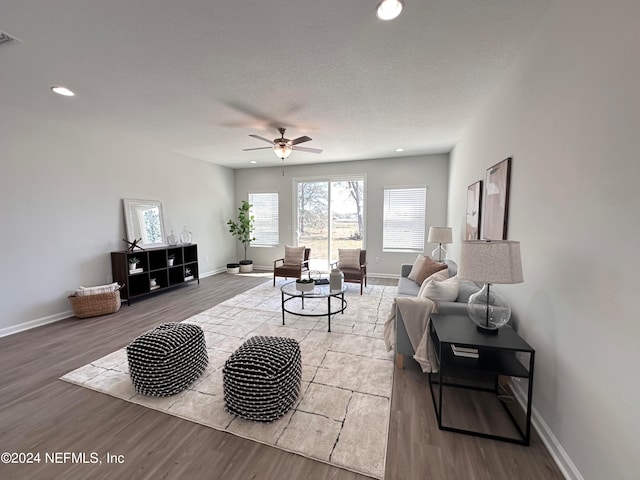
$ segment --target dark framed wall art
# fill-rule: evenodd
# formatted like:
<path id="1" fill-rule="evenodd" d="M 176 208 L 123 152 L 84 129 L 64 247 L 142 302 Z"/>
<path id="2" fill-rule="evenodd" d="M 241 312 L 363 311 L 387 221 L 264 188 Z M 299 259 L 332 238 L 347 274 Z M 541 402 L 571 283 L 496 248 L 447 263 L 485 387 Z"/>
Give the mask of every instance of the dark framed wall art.
<path id="1" fill-rule="evenodd" d="M 482 220 L 482 239 L 501 240 L 507 240 L 507 228 L 511 165 L 511 156 L 493 166 L 487 169 L 484 190 L 484 206 Z"/>
<path id="2" fill-rule="evenodd" d="M 482 181 L 480 180 L 468 186 L 467 191 L 466 223 L 466 229 L 465 240 L 478 240 L 480 237 L 482 193 Z"/>

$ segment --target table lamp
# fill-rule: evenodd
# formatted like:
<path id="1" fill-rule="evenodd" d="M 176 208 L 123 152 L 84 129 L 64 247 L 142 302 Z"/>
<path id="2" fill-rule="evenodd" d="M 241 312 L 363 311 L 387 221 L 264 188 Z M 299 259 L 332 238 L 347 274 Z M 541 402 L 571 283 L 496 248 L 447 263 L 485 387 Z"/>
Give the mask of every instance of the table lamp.
<path id="1" fill-rule="evenodd" d="M 520 253 L 520 242 L 500 240 L 475 240 L 462 242 L 458 272 L 458 277 L 485 284 L 480 291 L 470 296 L 468 303 L 468 314 L 481 333 L 497 334 L 499 328 L 507 324 L 511 315 L 511 308 L 509 302 L 491 290 L 491 284 L 513 284 L 523 282 L 523 277 Z"/>
<path id="2" fill-rule="evenodd" d="M 437 243 L 440 245 L 434 249 L 432 253 L 432 257 L 435 261 L 436 258 L 440 263 L 446 259 L 447 252 L 442 246 L 442 244 L 447 244 L 452 243 L 452 227 L 433 227 L 433 226 L 429 228 L 428 241 L 430 243 Z"/>

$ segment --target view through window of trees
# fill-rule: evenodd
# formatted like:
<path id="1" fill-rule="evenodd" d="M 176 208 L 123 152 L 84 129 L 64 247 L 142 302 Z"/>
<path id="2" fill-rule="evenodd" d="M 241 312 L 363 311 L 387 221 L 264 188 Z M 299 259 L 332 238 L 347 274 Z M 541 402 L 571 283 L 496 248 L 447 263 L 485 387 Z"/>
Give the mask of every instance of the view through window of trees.
<path id="1" fill-rule="evenodd" d="M 365 217 L 364 206 L 364 177 L 358 177 L 326 180 L 298 181 L 296 186 L 297 200 L 297 244 L 311 248 L 311 260 L 310 268 L 313 270 L 328 271 L 329 263 L 338 260 L 338 248 L 364 248 Z"/>

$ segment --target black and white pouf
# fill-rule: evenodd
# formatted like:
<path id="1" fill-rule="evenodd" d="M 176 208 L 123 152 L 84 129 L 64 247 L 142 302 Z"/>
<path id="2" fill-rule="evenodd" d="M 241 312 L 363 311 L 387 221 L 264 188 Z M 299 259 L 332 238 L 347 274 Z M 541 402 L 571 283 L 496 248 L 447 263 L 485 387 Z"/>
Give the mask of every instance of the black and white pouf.
<path id="1" fill-rule="evenodd" d="M 161 397 L 173 395 L 183 391 L 201 375 L 208 363 L 208 358 L 203 330 L 199 326 L 186 323 L 164 323 L 138 337 L 126 347 L 130 376 L 136 392 L 145 395 Z"/>
<path id="2" fill-rule="evenodd" d="M 223 379 L 225 406 L 226 411 L 249 420 L 268 422 L 278 419 L 289 410 L 297 398 L 300 391 L 301 379 L 301 356 L 298 342 L 289 338 L 265 336 L 254 336 L 241 345 L 227 360 L 223 369 Z"/>

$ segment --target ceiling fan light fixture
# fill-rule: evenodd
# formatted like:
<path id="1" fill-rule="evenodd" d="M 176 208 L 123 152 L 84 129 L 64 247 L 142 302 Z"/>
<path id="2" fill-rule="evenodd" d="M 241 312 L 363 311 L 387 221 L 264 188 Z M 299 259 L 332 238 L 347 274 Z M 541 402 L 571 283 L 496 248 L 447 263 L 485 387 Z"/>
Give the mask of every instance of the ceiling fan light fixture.
<path id="1" fill-rule="evenodd" d="M 292 150 L 291 146 L 287 144 L 276 144 L 273 148 L 274 154 L 279 158 L 283 160 L 285 159 L 291 154 Z"/>
<path id="2" fill-rule="evenodd" d="M 399 16 L 404 6 L 404 0 L 382 0 L 378 5 L 376 14 L 379 19 L 385 21 L 392 20 Z"/>

